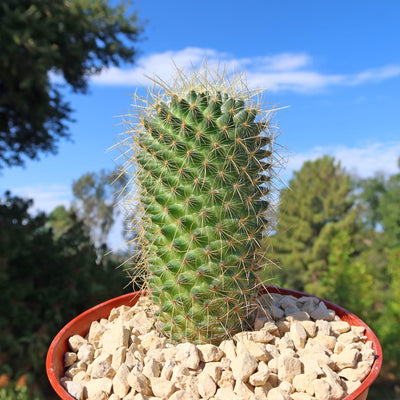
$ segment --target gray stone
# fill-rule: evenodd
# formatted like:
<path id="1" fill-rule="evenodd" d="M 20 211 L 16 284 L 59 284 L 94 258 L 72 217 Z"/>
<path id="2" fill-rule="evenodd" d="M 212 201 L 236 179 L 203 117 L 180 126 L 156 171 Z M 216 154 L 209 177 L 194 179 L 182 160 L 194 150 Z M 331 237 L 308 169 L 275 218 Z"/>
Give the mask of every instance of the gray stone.
<path id="1" fill-rule="evenodd" d="M 325 304 L 321 300 L 320 302 L 315 310 L 310 313 L 310 317 L 314 320 L 323 320 L 330 321 L 334 320 L 335 315 L 334 311 L 330 310 L 328 310 Z"/>

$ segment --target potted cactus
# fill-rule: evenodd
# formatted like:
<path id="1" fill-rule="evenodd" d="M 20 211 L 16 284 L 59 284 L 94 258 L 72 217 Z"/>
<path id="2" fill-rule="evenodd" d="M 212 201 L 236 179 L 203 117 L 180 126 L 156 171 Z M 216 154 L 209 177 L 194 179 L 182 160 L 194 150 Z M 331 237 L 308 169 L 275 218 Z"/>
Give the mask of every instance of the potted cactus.
<path id="1" fill-rule="evenodd" d="M 136 246 L 142 256 L 135 269 L 145 272 L 145 292 L 156 310 L 156 328 L 171 343 L 211 344 L 215 347 L 244 331 L 251 331 L 260 306 L 259 294 L 265 290 L 263 278 L 270 263 L 265 256 L 266 252 L 262 244 L 266 234 L 271 230 L 272 212 L 271 199 L 276 166 L 279 162 L 275 141 L 276 131 L 272 121 L 274 111 L 262 105 L 262 91 L 248 90 L 243 74 L 233 76 L 210 71 L 206 67 L 188 75 L 179 70 L 173 84 L 169 85 L 160 80 L 154 80 L 155 87 L 144 100 L 136 96 L 136 111 L 128 121 L 128 129 L 120 144 L 125 157 L 124 174 L 131 177 L 130 188 L 137 187 L 137 191 L 126 190 L 123 202 L 131 219 L 129 223 L 135 234 Z M 76 332 L 70 324 L 55 340 L 63 348 L 56 350 L 54 342 L 47 358 L 49 377 L 59 395 L 63 390 L 58 381 L 62 373 L 62 366 L 54 366 L 53 360 L 67 350 L 67 336 L 76 333 L 83 336 L 88 330 L 89 315 L 85 313 Z M 362 398 L 379 371 L 381 360 L 381 354 L 367 386 L 348 399 Z M 353 321 L 358 326 L 363 322 L 340 308 L 339 317 Z M 379 354 L 380 346 L 372 332 L 365 326 L 367 338 L 374 340 L 374 351 Z M 125 296 L 112 301 L 112 306 L 130 303 Z M 95 318 L 104 318 L 111 308 L 109 302 Z M 254 398 L 273 398 L 260 390 L 253 392 Z M 302 294 L 272 288 L 270 291 L 291 294 L 298 299 Z M 240 390 L 252 399 L 249 387 L 244 384 Z M 208 393 L 204 398 L 213 398 L 214 394 Z M 144 276 L 133 271 L 132 276 Z"/>
<path id="2" fill-rule="evenodd" d="M 133 151 L 125 169 L 140 189 L 138 193 L 141 207 L 138 215 L 138 240 L 143 252 L 149 294 L 154 303 L 161 308 L 159 318 L 166 336 L 175 341 L 216 342 L 243 329 L 256 305 L 257 292 L 262 282 L 259 275 L 267 263 L 261 244 L 263 236 L 270 226 L 270 202 L 271 182 L 276 155 L 273 150 L 275 132 L 270 122 L 271 112 L 255 102 L 254 93 L 248 90 L 239 75 L 230 82 L 218 76 L 213 77 L 208 70 L 187 77 L 181 74 L 172 88 L 158 83 L 164 90 L 148 103 L 138 99 L 139 121 L 129 132 L 134 139 L 128 144 Z M 129 191 L 125 200 L 128 205 L 137 200 Z M 133 165 L 138 166 L 132 171 L 127 169 Z"/>

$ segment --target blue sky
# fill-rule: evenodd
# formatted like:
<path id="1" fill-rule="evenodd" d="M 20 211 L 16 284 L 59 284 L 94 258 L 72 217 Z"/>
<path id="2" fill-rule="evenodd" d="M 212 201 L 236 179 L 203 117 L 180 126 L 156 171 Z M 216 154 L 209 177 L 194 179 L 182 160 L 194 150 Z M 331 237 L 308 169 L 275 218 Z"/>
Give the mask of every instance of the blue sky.
<path id="1" fill-rule="evenodd" d="M 137 45 L 139 52 L 135 65 L 127 65 L 120 69 L 112 68 L 91 79 L 89 95 L 76 95 L 66 91 L 66 98 L 71 102 L 76 122 L 71 124 L 72 142 L 61 141 L 57 155 L 42 156 L 40 161 L 27 161 L 26 168 L 14 167 L 3 171 L 0 179 L 2 190 L 11 189 L 14 194 L 35 198 L 35 207 L 49 211 L 59 204 L 68 204 L 72 196 L 71 183 L 86 172 L 113 168 L 118 152 L 106 152 L 115 142 L 118 134 L 122 131 L 120 115 L 127 112 L 132 101 L 130 95 L 148 84 L 144 75 L 156 74 L 165 79 L 173 74 L 172 59 L 180 67 L 198 66 L 206 54 L 210 65 L 217 62 L 246 72 L 250 87 L 262 86 L 268 91 L 264 99 L 273 106 L 286 107 L 275 116 L 281 131 L 278 141 L 284 148 L 287 168 L 284 178 L 288 179 L 292 171 L 299 169 L 304 161 L 328 154 L 335 156 L 350 171 L 362 176 L 371 176 L 377 169 L 394 174 L 397 170 L 397 159 L 400 155 L 400 25 L 398 21 L 400 13 L 400 2 L 393 0 L 378 1 L 368 0 L 337 1 L 293 0 L 265 1 L 207 0 L 136 0 L 134 4 L 141 20 L 148 20 L 142 39 Z M 114 234 L 113 244 L 120 240 Z"/>

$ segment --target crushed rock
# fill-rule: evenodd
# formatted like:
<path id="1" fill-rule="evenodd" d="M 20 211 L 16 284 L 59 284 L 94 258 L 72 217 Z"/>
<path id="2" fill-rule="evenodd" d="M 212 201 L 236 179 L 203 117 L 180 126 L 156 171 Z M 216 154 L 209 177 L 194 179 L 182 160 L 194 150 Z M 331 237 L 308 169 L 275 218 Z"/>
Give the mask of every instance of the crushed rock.
<path id="1" fill-rule="evenodd" d="M 364 327 L 352 326 L 342 320 L 319 299 L 306 296 L 299 298 L 287 295 L 265 294 L 259 298 L 264 308 L 260 309 L 254 324 L 255 330 L 250 332 L 242 332 L 216 346 L 210 344 L 198 345 L 184 343 L 173 346 L 155 329 L 155 307 L 146 296 L 142 296 L 133 307 L 123 306 L 112 309 L 109 318 L 93 322 L 86 337 L 75 335 L 68 339 L 69 350 L 64 357 L 65 374 L 60 381 L 71 396 L 78 400 L 228 400 L 340 400 L 358 388 L 371 370 L 375 357 L 372 342 L 366 340 Z"/>

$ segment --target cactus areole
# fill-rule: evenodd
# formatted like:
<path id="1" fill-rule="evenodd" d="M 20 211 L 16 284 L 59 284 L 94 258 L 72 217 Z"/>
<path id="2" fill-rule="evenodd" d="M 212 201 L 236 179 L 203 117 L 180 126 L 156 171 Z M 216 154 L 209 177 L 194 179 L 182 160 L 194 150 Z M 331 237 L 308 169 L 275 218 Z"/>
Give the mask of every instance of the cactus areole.
<path id="1" fill-rule="evenodd" d="M 138 223 L 132 229 L 136 230 L 147 275 L 146 284 L 149 295 L 160 309 L 159 319 L 161 330 L 174 342 L 215 343 L 243 329 L 253 313 L 258 288 L 261 283 L 259 273 L 266 266 L 265 251 L 261 246 L 262 240 L 269 228 L 270 195 L 275 155 L 273 151 L 274 130 L 271 123 L 273 110 L 266 110 L 261 103 L 261 91 L 249 91 L 242 75 L 230 76 L 206 70 L 191 72 L 189 76 L 180 71 L 171 87 L 160 80 L 144 99 L 136 96 L 136 111 L 128 122 L 128 138 L 122 143 L 129 148 L 123 152 L 128 155 L 125 173 L 131 174 L 132 180 L 139 188 L 137 201 L 128 192 L 125 199 L 127 204 L 139 204 Z"/>

